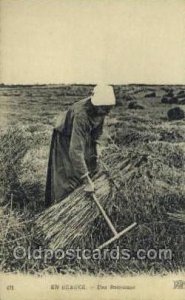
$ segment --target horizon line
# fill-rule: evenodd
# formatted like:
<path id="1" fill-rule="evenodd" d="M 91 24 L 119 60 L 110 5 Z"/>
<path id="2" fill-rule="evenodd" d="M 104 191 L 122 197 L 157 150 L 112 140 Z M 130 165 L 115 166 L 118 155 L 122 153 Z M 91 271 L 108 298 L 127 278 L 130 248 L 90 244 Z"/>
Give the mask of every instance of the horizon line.
<path id="1" fill-rule="evenodd" d="M 0 83 L 0 86 L 36 86 L 34 85 L 40 86 L 55 85 L 59 85 L 63 86 L 68 85 L 96 85 L 99 83 L 81 83 L 73 82 L 71 83 Z M 165 85 L 173 85 L 184 86 L 185 84 L 185 83 L 137 83 L 139 82 L 134 83 L 130 82 L 131 83 L 108 83 L 108 85 L 114 85 L 112 86 L 121 85 L 156 85 L 160 86 Z"/>

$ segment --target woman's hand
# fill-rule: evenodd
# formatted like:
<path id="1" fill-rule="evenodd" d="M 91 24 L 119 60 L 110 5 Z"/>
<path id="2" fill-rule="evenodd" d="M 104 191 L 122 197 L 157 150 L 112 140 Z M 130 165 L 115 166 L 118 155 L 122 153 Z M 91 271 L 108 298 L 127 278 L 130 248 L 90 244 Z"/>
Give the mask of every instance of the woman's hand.
<path id="1" fill-rule="evenodd" d="M 88 174 L 84 179 L 85 186 L 84 191 L 89 193 L 93 193 L 95 191 L 95 187 L 93 182 L 89 176 Z"/>

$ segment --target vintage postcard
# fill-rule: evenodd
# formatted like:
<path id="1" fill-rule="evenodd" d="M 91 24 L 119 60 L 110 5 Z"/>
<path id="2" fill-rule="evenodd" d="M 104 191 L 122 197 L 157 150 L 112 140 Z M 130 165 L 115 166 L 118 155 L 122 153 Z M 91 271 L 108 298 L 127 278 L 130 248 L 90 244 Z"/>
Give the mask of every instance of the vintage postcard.
<path id="1" fill-rule="evenodd" d="M 185 0 L 152 1 L 142 0 L 0 0 L 0 190 L 0 300 L 90 299 L 163 300 L 185 299 Z"/>

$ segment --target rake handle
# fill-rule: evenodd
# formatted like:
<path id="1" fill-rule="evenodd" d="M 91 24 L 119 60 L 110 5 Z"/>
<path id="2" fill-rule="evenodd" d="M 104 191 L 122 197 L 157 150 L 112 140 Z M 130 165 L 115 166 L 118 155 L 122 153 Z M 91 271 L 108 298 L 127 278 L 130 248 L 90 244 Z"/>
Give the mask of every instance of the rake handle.
<path id="1" fill-rule="evenodd" d="M 98 207 L 102 214 L 110 229 L 114 235 L 115 236 L 118 234 L 110 219 L 109 218 L 106 213 L 102 206 L 100 204 L 95 194 L 93 193 L 92 195 L 93 199 Z"/>

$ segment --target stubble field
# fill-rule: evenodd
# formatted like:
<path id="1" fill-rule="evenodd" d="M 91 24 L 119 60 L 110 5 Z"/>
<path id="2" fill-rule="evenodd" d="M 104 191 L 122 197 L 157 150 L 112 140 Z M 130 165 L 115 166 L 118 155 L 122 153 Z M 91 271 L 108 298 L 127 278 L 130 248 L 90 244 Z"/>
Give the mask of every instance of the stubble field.
<path id="1" fill-rule="evenodd" d="M 182 95 L 185 90 L 185 86 L 154 86 L 136 85 L 114 86 L 115 93 L 117 101 L 117 105 L 106 119 L 102 141 L 102 149 L 108 162 L 108 153 L 114 152 L 114 147 L 132 156 L 133 162 L 138 152 L 142 159 L 147 152 L 148 162 L 152 164 L 150 170 L 147 164 L 146 177 L 150 179 L 151 187 L 147 187 L 146 197 L 151 194 L 158 204 L 157 210 L 150 211 L 139 199 L 137 203 L 137 210 L 133 212 L 133 219 L 142 216 L 137 221 L 141 227 L 140 233 L 135 232 L 132 238 L 132 244 L 129 239 L 123 241 L 125 248 L 128 242 L 130 246 L 140 245 L 137 241 L 134 245 L 133 238 L 145 239 L 152 235 L 151 247 L 173 248 L 174 256 L 172 261 L 118 262 L 105 262 L 97 264 L 93 262 L 63 264 L 62 268 L 54 262 L 46 263 L 42 261 L 37 262 L 25 260 L 16 261 L 13 256 L 13 249 L 18 245 L 37 247 L 32 226 L 35 216 L 44 210 L 44 192 L 50 142 L 53 127 L 59 114 L 63 114 L 74 102 L 86 97 L 91 93 L 93 86 L 73 85 L 48 85 L 38 86 L 0 86 L 0 157 L 1 177 L 0 181 L 1 213 L 0 217 L 1 227 L 0 237 L 2 250 L 1 269 L 5 271 L 38 272 L 70 272 L 77 271 L 98 273 L 103 272 L 135 273 L 146 272 L 165 272 L 177 270 L 184 270 L 185 262 L 184 248 L 185 248 L 184 234 L 185 224 L 169 218 L 167 214 L 185 210 L 185 191 L 184 187 L 185 177 L 185 162 L 184 158 L 185 144 L 185 119 L 169 121 L 167 115 L 168 110 L 174 107 L 184 108 Z M 171 93 L 171 99 L 178 98 L 177 103 L 161 103 L 162 97 Z M 150 226 L 143 222 L 144 218 L 142 214 L 145 210 L 151 218 Z M 134 196 L 134 190 L 128 195 Z M 162 165 L 159 173 L 158 165 Z M 146 188 L 142 185 L 141 192 Z M 160 212 L 160 218 L 155 217 Z M 164 200 L 159 201 L 158 196 Z M 123 210 L 121 217 L 125 216 Z"/>

